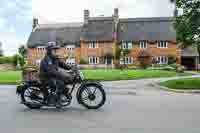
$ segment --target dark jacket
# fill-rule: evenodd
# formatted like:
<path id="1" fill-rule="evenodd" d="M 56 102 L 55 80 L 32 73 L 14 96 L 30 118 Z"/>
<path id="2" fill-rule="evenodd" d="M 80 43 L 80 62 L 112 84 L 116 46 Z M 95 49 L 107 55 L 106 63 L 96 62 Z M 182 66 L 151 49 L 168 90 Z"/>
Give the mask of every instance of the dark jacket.
<path id="1" fill-rule="evenodd" d="M 51 78 L 59 79 L 63 80 L 61 76 L 61 74 L 59 74 L 58 69 L 59 67 L 64 69 L 68 70 L 72 69 L 72 66 L 66 64 L 58 59 L 56 56 L 52 55 L 46 55 L 43 59 L 40 64 L 40 72 L 39 74 L 40 80 L 49 80 Z"/>

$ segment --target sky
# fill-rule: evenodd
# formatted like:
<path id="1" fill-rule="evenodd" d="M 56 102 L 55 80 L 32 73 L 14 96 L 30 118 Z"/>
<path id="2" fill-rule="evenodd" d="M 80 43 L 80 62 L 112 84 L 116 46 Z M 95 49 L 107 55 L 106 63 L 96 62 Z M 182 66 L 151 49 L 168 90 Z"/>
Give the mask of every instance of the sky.
<path id="1" fill-rule="evenodd" d="M 71 22 L 83 22 L 83 9 L 90 9 L 90 16 L 98 16 L 102 15 L 106 16 L 110 16 L 113 14 L 114 8 L 119 8 L 119 14 L 121 18 L 130 17 L 128 18 L 143 17 L 155 17 L 172 16 L 174 7 L 170 4 L 169 0 L 0 0 L 0 41 L 2 42 L 3 46 L 4 53 L 7 55 L 11 55 L 16 53 L 17 47 L 21 44 L 26 44 L 32 28 L 32 18 L 35 17 L 39 19 L 39 23 L 48 23 Z"/>
<path id="2" fill-rule="evenodd" d="M 12 55 L 16 53 L 17 48 L 19 45 L 20 44 L 25 44 L 30 33 L 32 24 L 32 1 L 30 0 L 0 0 L 0 40 L 2 43 L 3 50 L 5 55 Z"/>

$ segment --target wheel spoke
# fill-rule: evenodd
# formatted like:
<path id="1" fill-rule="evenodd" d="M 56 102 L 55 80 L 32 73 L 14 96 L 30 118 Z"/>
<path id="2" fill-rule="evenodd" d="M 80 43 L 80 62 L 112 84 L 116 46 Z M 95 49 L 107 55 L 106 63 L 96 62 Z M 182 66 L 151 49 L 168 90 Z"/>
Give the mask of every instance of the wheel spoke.
<path id="1" fill-rule="evenodd" d="M 30 95 L 29 95 L 25 95 L 23 96 L 30 97 Z"/>
<path id="2" fill-rule="evenodd" d="M 33 93 L 28 89 L 27 89 L 30 94 Z"/>
<path id="3" fill-rule="evenodd" d="M 96 86 L 95 89 L 92 94 L 95 95 L 97 88 Z"/>
<path id="4" fill-rule="evenodd" d="M 93 94 L 89 88 L 86 88 L 86 91 L 88 94 L 89 95 Z"/>

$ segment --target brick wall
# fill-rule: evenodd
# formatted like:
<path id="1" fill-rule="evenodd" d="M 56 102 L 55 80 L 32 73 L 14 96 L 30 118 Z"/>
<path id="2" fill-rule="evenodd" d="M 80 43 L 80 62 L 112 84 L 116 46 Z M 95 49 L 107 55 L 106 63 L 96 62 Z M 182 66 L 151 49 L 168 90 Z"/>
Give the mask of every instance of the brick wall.
<path id="1" fill-rule="evenodd" d="M 88 57 L 91 56 L 100 57 L 104 56 L 108 51 L 108 53 L 111 52 L 112 54 L 115 46 L 114 42 L 98 42 L 98 48 L 88 48 L 88 42 L 85 42 L 81 41 L 81 46 L 80 48 L 76 48 L 72 51 L 67 50 L 69 49 L 63 48 L 58 49 L 58 52 L 61 57 L 67 57 L 67 56 L 70 51 L 74 55 L 76 59 L 76 63 L 80 64 L 80 59 L 82 58 L 86 60 L 88 60 Z M 139 64 L 138 57 L 139 53 L 144 50 L 148 52 L 151 57 L 166 56 L 175 56 L 177 59 L 177 63 L 180 64 L 181 62 L 181 50 L 177 48 L 177 44 L 174 42 L 168 42 L 168 48 L 157 48 L 157 42 L 148 42 L 147 44 L 147 48 L 143 49 L 139 47 L 139 42 L 132 42 L 133 44 L 133 46 L 129 55 L 127 56 L 133 57 L 134 63 L 134 64 L 138 65 Z M 28 51 L 28 63 L 31 64 L 35 64 L 35 61 L 44 57 L 45 53 L 45 49 L 41 48 L 29 48 Z M 100 61 L 100 65 L 101 64 L 104 62 Z"/>
<path id="2" fill-rule="evenodd" d="M 146 51 L 151 57 L 166 56 L 170 56 L 168 55 L 176 57 L 178 59 L 177 62 L 179 65 L 180 63 L 180 55 L 181 57 L 180 49 L 177 48 L 177 44 L 173 42 L 168 42 L 168 48 L 157 48 L 157 42 L 148 42 L 147 44 L 147 48 L 143 48 L 145 49 L 139 47 L 139 42 L 133 42 L 133 46 L 129 55 L 127 55 L 133 57 L 134 63 L 135 64 L 139 64 L 138 57 L 138 56 L 141 51 Z"/>
<path id="3" fill-rule="evenodd" d="M 87 42 L 85 42 L 81 41 L 81 49 L 80 47 L 81 58 L 86 59 L 84 60 L 88 60 L 88 58 L 89 56 L 102 57 L 106 55 L 106 53 L 110 53 L 113 54 L 114 42 L 97 42 L 98 46 L 98 48 L 88 48 L 89 43 Z M 102 61 L 99 62 L 102 63 Z"/>
<path id="4" fill-rule="evenodd" d="M 37 65 L 35 64 L 37 60 L 41 59 L 45 56 L 46 50 L 42 48 L 29 48 L 28 51 L 27 55 L 28 57 L 28 63 L 33 65 Z M 76 59 L 76 63 L 79 63 L 80 59 L 80 48 L 75 48 L 75 49 L 71 51 L 65 48 L 59 48 L 61 49 L 57 49 L 57 52 L 59 56 L 60 57 L 65 59 L 69 54 L 69 53 L 73 53 L 72 54 L 75 58 Z"/>

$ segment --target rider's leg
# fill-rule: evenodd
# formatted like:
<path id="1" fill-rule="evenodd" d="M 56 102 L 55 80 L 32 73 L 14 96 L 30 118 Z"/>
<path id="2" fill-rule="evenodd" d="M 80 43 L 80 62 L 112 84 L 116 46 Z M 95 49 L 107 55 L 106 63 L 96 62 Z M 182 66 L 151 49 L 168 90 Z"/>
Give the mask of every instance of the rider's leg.
<path id="1" fill-rule="evenodd" d="M 60 106 L 61 106 L 61 94 L 62 94 L 65 87 L 65 83 L 61 80 L 56 80 L 56 85 L 57 89 L 56 87 L 57 99 L 57 105 Z"/>
<path id="2" fill-rule="evenodd" d="M 44 102 L 48 101 L 47 100 L 48 95 L 48 91 L 47 86 L 50 84 L 49 81 L 42 81 L 42 89 L 44 96 Z"/>

